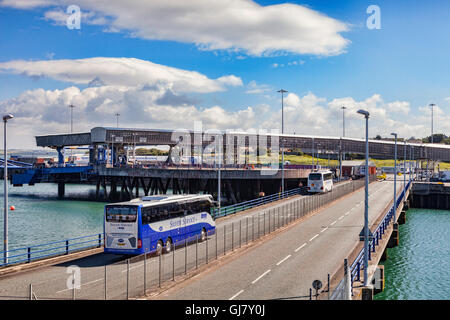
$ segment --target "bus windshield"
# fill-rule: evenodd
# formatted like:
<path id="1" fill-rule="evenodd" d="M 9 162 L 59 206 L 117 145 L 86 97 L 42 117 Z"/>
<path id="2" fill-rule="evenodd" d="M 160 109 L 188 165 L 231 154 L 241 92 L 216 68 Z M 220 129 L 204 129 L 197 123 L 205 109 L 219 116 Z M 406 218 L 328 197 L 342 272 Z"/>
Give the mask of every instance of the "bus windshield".
<path id="1" fill-rule="evenodd" d="M 134 222 L 136 221 L 137 213 L 137 207 L 135 206 L 107 206 L 106 209 L 106 221 L 109 222 Z"/>
<path id="2" fill-rule="evenodd" d="M 309 176 L 309 180 L 322 180 L 322 174 L 318 173 L 311 173 Z"/>

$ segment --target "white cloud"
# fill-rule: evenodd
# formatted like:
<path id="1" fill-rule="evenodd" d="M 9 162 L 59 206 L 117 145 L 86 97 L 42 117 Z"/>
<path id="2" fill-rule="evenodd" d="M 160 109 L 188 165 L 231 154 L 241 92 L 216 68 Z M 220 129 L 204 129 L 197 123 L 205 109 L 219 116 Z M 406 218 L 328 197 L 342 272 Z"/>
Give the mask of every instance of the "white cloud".
<path id="1" fill-rule="evenodd" d="M 0 101 L 0 109 L 14 114 L 15 118 L 11 123 L 11 146 L 35 147 L 34 135 L 55 134 L 69 131 L 69 104 L 75 105 L 74 114 L 74 132 L 86 132 L 96 126 L 110 126 L 115 124 L 115 112 L 121 113 L 120 122 L 122 126 L 163 129 L 170 128 L 183 128 L 192 129 L 195 121 L 203 121 L 205 128 L 216 128 L 220 129 L 237 128 L 248 128 L 256 125 L 256 114 L 252 107 L 248 107 L 235 111 L 228 111 L 219 106 L 214 106 L 203 108 L 193 105 L 189 99 L 181 96 L 177 96 L 177 104 L 170 104 L 170 99 L 160 100 L 172 90 L 167 86 L 161 85 L 153 87 L 142 86 L 132 87 L 115 85 L 111 86 L 92 87 L 81 90 L 74 86 L 61 90 L 46 90 L 42 89 L 30 90 L 24 92 L 16 98 Z"/>
<path id="2" fill-rule="evenodd" d="M 28 76 L 37 78 L 42 77 L 47 77 L 66 82 L 77 84 L 88 84 L 95 79 L 106 85 L 133 86 L 145 85 L 154 86 L 162 83 L 166 84 L 173 90 L 177 92 L 209 92 L 224 91 L 227 86 L 242 86 L 242 79 L 233 75 L 223 76 L 217 79 L 210 79 L 204 75 L 194 71 L 190 71 L 179 69 L 157 64 L 151 62 L 133 58 L 108 58 L 99 57 L 93 58 L 70 60 L 53 60 L 31 61 L 17 60 L 0 63 L 0 72 L 7 72 L 17 74 L 23 74 Z"/>
<path id="3" fill-rule="evenodd" d="M 18 9 L 30 9 L 38 7 L 45 7 L 56 4 L 57 2 L 58 1 L 48 0 L 3 0 L 0 2 L 0 6 L 10 7 Z"/>
<path id="4" fill-rule="evenodd" d="M 271 90 L 270 86 L 263 84 L 257 84 L 256 81 L 252 80 L 252 82 L 251 80 L 247 86 L 247 90 L 246 93 L 249 94 L 260 94 L 271 91 Z"/>
<path id="5" fill-rule="evenodd" d="M 445 112 L 439 106 L 435 105 L 434 107 L 433 105 L 433 115 L 436 116 L 441 116 L 445 114 Z M 419 109 L 420 112 L 429 116 L 430 118 L 431 116 L 431 108 L 428 104 L 428 106 L 420 106 Z"/>
<path id="6" fill-rule="evenodd" d="M 274 5 L 262 6 L 251 0 L 192 0 L 188 1 L 170 0 L 153 0 L 149 1 L 139 0 L 78 0 L 77 4 L 83 12 L 87 12 L 96 18 L 86 20 L 96 24 L 103 24 L 108 32 L 126 31 L 135 37 L 153 40 L 170 40 L 195 44 L 202 50 L 223 50 L 240 51 L 252 56 L 271 55 L 281 52 L 287 52 L 299 54 L 327 55 L 335 55 L 343 53 L 350 42 L 340 34 L 349 29 L 347 24 L 327 16 L 304 6 L 288 3 Z M 2 0 L 1 5 L 22 9 L 27 9 L 58 4 L 57 8 L 52 7 L 46 15 L 46 19 L 52 19 L 60 24 L 62 20 L 61 14 L 68 5 L 73 4 L 73 0 L 57 0 L 53 1 L 41 0 Z"/>
<path id="7" fill-rule="evenodd" d="M 407 115 L 410 111 L 410 103 L 405 101 L 394 101 L 396 102 L 388 103 L 388 107 L 391 112 L 397 113 L 401 113 Z"/>

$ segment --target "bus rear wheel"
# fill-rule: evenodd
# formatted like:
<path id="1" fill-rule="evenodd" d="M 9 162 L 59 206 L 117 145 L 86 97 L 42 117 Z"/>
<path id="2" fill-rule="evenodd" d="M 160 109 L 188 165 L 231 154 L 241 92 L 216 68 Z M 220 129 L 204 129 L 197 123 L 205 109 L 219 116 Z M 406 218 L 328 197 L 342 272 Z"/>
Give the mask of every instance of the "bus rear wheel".
<path id="1" fill-rule="evenodd" d="M 165 251 L 166 253 L 170 253 L 172 250 L 172 246 L 173 246 L 171 238 L 168 238 L 166 241 L 165 247 Z"/>
<path id="2" fill-rule="evenodd" d="M 158 255 L 158 256 L 162 254 L 163 248 L 163 243 L 160 239 L 157 243 L 156 248 L 156 255 Z"/>

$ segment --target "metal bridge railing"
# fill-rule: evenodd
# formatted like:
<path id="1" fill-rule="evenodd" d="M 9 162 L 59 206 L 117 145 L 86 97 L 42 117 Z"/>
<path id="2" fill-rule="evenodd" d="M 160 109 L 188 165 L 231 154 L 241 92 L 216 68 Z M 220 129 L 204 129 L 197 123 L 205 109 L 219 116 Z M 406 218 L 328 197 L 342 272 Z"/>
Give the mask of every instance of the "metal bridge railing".
<path id="1" fill-rule="evenodd" d="M 99 247 L 103 246 L 104 236 L 102 232 L 98 234 L 84 236 L 58 241 L 41 244 L 4 251 L 0 251 L 0 267 L 22 263 L 29 263 L 36 260 L 62 255 L 66 255 L 73 252 Z M 8 262 L 6 263 L 4 259 L 5 253 L 8 253 Z"/>
<path id="2" fill-rule="evenodd" d="M 274 194 L 243 202 L 232 205 L 227 206 L 220 208 L 216 208 L 212 211 L 212 215 L 214 219 L 232 214 L 259 206 L 276 201 L 287 198 L 291 196 L 300 194 L 303 188 L 295 188 L 287 191 Z"/>

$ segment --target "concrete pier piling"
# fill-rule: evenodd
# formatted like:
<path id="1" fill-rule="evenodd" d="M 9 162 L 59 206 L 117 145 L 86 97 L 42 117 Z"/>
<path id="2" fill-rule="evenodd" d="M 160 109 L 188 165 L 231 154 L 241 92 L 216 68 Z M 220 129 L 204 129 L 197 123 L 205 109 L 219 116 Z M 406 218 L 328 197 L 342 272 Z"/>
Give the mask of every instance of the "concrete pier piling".
<path id="1" fill-rule="evenodd" d="M 378 265 L 373 278 L 372 282 L 374 290 L 374 294 L 380 293 L 380 292 L 384 291 L 385 286 L 385 282 L 384 265 Z"/>
<path id="2" fill-rule="evenodd" d="M 406 211 L 404 210 L 402 210 L 398 218 L 398 224 L 401 225 L 405 223 L 406 223 Z"/>
<path id="3" fill-rule="evenodd" d="M 65 192 L 65 182 L 63 181 L 58 181 L 58 198 L 60 199 L 64 198 Z"/>
<path id="4" fill-rule="evenodd" d="M 373 286 L 366 286 L 361 288 L 361 300 L 373 300 L 374 290 Z"/>
<path id="5" fill-rule="evenodd" d="M 393 226 L 393 230 L 391 236 L 387 245 L 388 248 L 392 248 L 398 246 L 399 244 L 399 232 L 398 228 L 399 224 L 398 223 L 394 223 Z"/>

